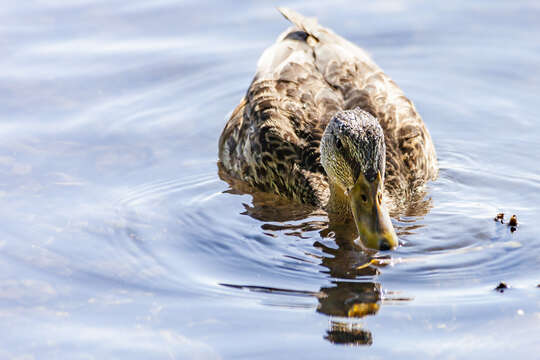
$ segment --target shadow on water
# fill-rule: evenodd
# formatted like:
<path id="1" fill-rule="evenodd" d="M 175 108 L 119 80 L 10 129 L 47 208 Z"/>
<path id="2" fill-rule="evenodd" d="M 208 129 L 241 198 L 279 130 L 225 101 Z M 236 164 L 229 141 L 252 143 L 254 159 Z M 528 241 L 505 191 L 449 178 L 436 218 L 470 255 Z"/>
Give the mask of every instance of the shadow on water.
<path id="1" fill-rule="evenodd" d="M 391 255 L 365 249 L 357 241 L 358 235 L 354 224 L 336 226 L 330 223 L 324 211 L 314 207 L 293 202 L 275 195 L 255 190 L 245 183 L 227 175 L 218 165 L 220 178 L 231 186 L 225 193 L 241 195 L 248 194 L 252 196 L 251 204 L 243 204 L 245 211 L 241 213 L 263 222 L 261 228 L 267 236 L 276 237 L 275 232 L 281 232 L 285 235 L 309 239 L 302 235 L 306 232 L 317 231 L 322 239 L 332 239 L 332 247 L 317 240 L 313 243 L 313 247 L 322 251 L 323 256 L 310 255 L 317 258 L 322 268 L 320 272 L 332 279 L 331 286 L 321 286 L 317 292 L 252 285 L 244 285 L 221 283 L 225 287 L 260 293 L 307 297 L 315 297 L 318 301 L 316 312 L 329 316 L 331 320 L 324 339 L 334 344 L 359 345 L 373 345 L 373 334 L 358 321 L 364 317 L 376 315 L 384 302 L 408 302 L 414 299 L 406 297 L 397 297 L 395 292 L 384 289 L 382 284 L 376 280 L 382 269 L 393 261 Z M 400 212 L 406 214 L 395 224 L 398 235 L 410 234 L 424 225 L 416 224 L 416 219 L 427 214 L 431 208 L 431 199 L 426 199 L 423 192 L 409 202 L 409 206 L 394 209 L 393 216 L 397 216 Z"/>

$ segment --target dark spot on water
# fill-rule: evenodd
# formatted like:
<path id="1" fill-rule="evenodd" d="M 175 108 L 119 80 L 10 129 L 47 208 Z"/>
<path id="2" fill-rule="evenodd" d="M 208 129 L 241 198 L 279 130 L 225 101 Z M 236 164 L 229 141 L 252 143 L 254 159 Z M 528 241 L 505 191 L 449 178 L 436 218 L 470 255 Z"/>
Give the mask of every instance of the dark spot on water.
<path id="1" fill-rule="evenodd" d="M 493 290 L 495 290 L 501 293 L 503 293 L 505 290 L 509 288 L 507 284 L 504 282 L 500 282 L 498 286 Z"/>
<path id="2" fill-rule="evenodd" d="M 514 227 L 516 227 L 518 224 L 517 216 L 514 213 L 510 219 L 508 225 Z"/>
<path id="3" fill-rule="evenodd" d="M 494 221 L 504 223 L 504 213 L 499 213 L 495 216 Z"/>

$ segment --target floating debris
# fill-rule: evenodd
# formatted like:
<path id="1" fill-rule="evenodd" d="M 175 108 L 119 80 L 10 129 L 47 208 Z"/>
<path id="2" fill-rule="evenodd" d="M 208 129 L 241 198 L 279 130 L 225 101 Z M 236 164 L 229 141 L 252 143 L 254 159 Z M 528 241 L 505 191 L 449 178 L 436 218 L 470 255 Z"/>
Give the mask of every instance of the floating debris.
<path id="1" fill-rule="evenodd" d="M 508 289 L 508 285 L 504 282 L 500 282 L 500 283 L 494 290 L 498 291 L 498 292 L 502 293 L 506 290 L 504 289 Z"/>
<path id="2" fill-rule="evenodd" d="M 510 219 L 507 224 L 510 228 L 510 230 L 512 233 L 516 231 L 518 226 L 518 222 L 517 217 L 514 213 Z M 504 224 L 504 213 L 501 212 L 496 215 L 493 220 L 502 224 Z"/>

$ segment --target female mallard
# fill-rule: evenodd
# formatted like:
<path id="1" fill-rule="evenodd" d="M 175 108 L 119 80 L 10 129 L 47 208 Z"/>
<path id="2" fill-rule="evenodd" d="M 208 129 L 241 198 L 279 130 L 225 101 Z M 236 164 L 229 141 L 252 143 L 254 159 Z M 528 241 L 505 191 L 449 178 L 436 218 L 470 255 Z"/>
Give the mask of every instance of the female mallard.
<path id="1" fill-rule="evenodd" d="M 260 58 L 256 74 L 244 98 L 232 114 L 221 135 L 219 143 L 219 157 L 222 168 L 231 176 L 242 180 L 259 189 L 325 208 L 332 222 L 345 222 L 353 218 L 362 241 L 367 247 L 384 250 L 393 248 L 399 244 L 387 210 L 387 205 L 409 198 L 416 188 L 437 175 L 437 161 L 434 147 L 429 133 L 413 104 L 400 89 L 370 58 L 363 50 L 310 19 L 287 9 L 279 9 L 282 14 L 295 25 L 283 33 L 274 45 L 267 49 Z"/>

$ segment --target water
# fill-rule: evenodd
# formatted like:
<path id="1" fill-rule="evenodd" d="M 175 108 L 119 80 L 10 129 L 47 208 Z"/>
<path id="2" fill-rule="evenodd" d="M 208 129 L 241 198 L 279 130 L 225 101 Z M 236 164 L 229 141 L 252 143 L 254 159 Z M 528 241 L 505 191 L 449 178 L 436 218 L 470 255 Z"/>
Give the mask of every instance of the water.
<path id="1" fill-rule="evenodd" d="M 355 2 L 292 2 L 286 5 L 311 16 L 365 48 L 416 104 L 433 136 L 441 166 L 439 179 L 429 185 L 426 203 L 394 219 L 403 246 L 371 263 L 366 255 L 348 249 L 325 232 L 326 214 L 265 196 L 241 193 L 219 178 L 217 167 L 217 140 L 228 115 L 237 104 L 252 79 L 258 57 L 287 25 L 275 9 L 277 2 L 115 1 L 46 1 L 6 2 L 0 11 L 0 137 L 0 359 L 158 359 L 383 358 L 389 357 L 454 359 L 472 355 L 480 359 L 499 358 L 509 353 L 518 358 L 534 358 L 540 347 L 540 241 L 537 234 L 540 197 L 540 128 L 536 123 L 540 76 L 540 49 L 535 40 L 540 34 L 540 8 L 536 2 L 460 1 L 449 4 L 414 1 Z M 492 220 L 498 211 L 518 215 L 520 226 L 516 233 Z M 511 286 L 503 294 L 493 290 L 502 280 Z"/>

